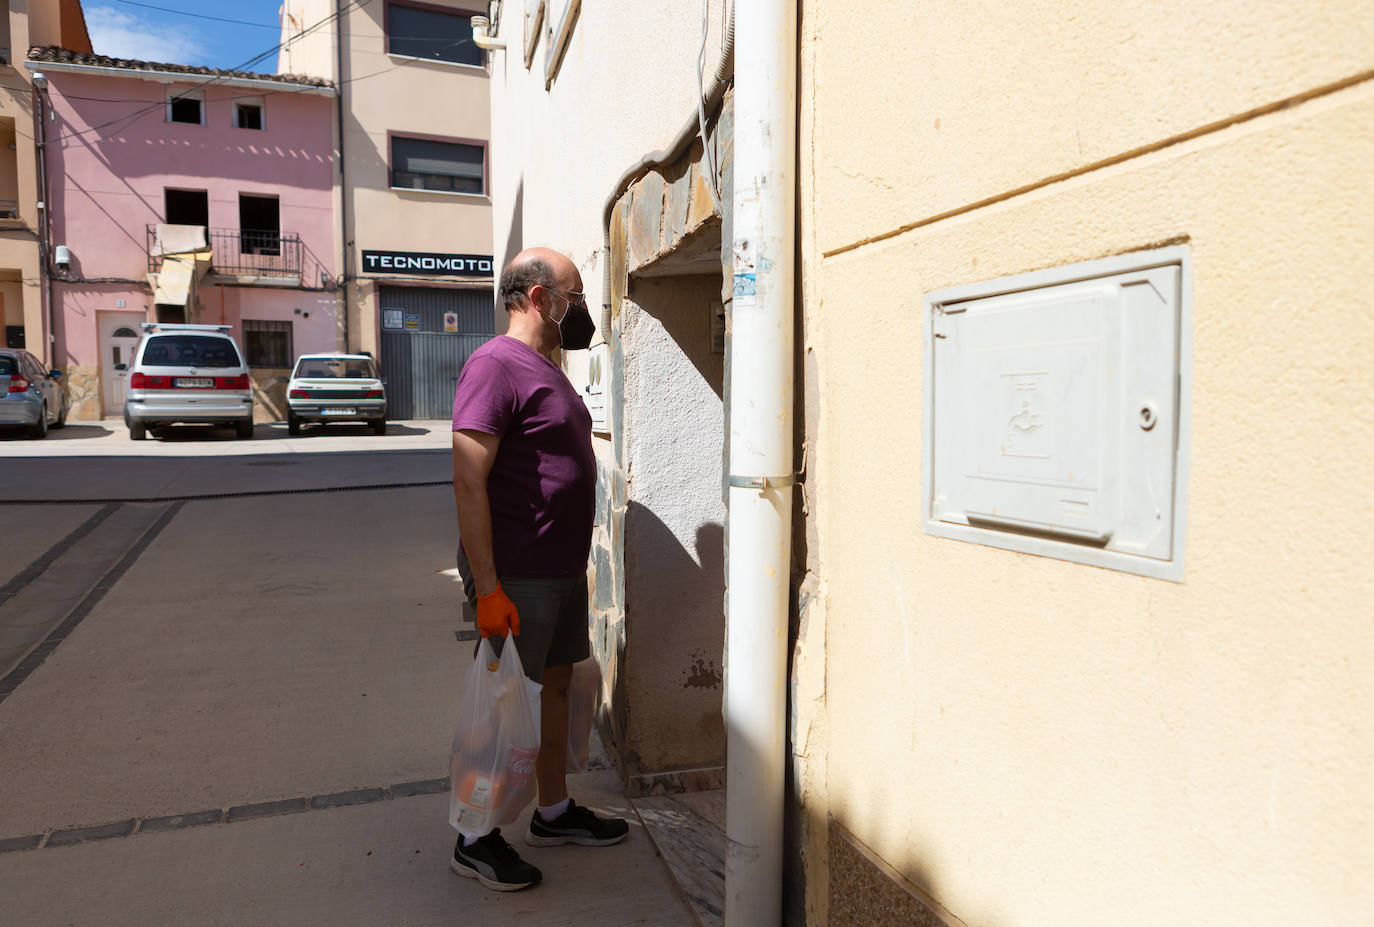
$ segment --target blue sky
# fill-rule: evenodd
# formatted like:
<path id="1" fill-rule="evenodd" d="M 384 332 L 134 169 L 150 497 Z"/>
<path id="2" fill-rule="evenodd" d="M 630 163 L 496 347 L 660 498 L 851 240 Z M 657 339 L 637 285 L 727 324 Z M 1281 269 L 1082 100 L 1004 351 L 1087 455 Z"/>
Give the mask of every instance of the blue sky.
<path id="1" fill-rule="evenodd" d="M 238 0 L 231 4 L 216 0 L 139 0 L 139 4 L 113 0 L 84 0 L 83 7 L 93 47 L 97 54 L 154 61 L 225 68 L 236 67 L 277 44 L 280 40 L 278 21 L 279 0 Z M 275 52 L 249 69 L 269 73 L 276 71 Z M 168 12 L 150 7 L 241 21 L 258 25 L 242 25 Z"/>

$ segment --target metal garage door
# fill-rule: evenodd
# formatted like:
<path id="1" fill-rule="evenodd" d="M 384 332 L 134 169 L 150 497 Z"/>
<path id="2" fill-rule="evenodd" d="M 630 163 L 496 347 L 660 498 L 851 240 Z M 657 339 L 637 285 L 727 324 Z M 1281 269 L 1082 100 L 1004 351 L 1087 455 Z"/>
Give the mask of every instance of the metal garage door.
<path id="1" fill-rule="evenodd" d="M 389 419 L 450 419 L 457 379 L 464 363 L 476 348 L 494 336 L 494 298 L 490 289 L 475 290 L 408 287 L 379 287 L 383 324 L 380 361 L 386 382 Z M 457 314 L 457 332 L 445 332 L 445 313 Z M 387 327 L 388 310 L 392 310 L 392 321 L 399 311 L 404 327 L 399 330 Z"/>

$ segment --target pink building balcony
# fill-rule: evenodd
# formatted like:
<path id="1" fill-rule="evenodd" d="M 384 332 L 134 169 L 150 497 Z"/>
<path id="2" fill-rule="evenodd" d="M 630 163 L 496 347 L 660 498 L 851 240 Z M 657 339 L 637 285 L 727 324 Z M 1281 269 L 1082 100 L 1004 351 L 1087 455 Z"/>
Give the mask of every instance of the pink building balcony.
<path id="1" fill-rule="evenodd" d="M 242 281 L 251 277 L 254 282 L 284 285 L 300 285 L 306 263 L 302 238 L 297 234 L 271 230 L 229 229 L 207 229 L 205 242 L 210 253 L 210 274 Z M 164 254 L 171 252 L 159 241 L 158 224 L 148 224 L 146 230 L 149 274 L 161 272 Z"/>

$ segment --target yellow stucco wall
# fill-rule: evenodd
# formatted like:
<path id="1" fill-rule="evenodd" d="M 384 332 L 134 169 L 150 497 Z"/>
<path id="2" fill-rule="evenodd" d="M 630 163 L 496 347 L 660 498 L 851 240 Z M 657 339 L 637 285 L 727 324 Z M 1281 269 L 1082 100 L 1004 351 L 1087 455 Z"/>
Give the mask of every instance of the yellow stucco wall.
<path id="1" fill-rule="evenodd" d="M 804 4 L 802 82 L 802 244 L 806 341 L 821 383 L 808 480 L 825 605 L 824 680 L 794 702 L 798 728 L 824 730 L 825 756 L 810 801 L 969 926 L 1364 923 L 1374 908 L 1369 786 L 1374 779 L 1371 601 L 1374 484 L 1362 475 L 1374 444 L 1367 426 L 1374 310 L 1366 280 L 1374 236 L 1374 96 L 1371 4 L 1093 5 L 1070 19 L 1053 3 L 1013 2 L 991 11 L 950 4 Z M 921 530 L 922 293 L 1180 240 L 1189 246 L 1193 278 L 1192 438 L 1185 581 L 1174 583 L 928 536 Z"/>

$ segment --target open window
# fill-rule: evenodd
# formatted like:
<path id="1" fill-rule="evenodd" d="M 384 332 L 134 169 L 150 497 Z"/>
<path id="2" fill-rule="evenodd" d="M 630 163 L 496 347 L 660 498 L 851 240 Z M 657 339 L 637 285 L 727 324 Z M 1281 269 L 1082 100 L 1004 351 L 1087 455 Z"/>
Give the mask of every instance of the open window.
<path id="1" fill-rule="evenodd" d="M 265 129 L 265 99 L 260 97 L 236 99 L 234 103 L 234 126 L 241 129 L 260 130 Z"/>
<path id="2" fill-rule="evenodd" d="M 184 91 L 179 93 L 174 91 L 169 95 L 167 103 L 167 122 L 201 125 L 205 123 L 204 114 L 205 106 L 204 93 L 197 91 Z"/>
<path id="3" fill-rule="evenodd" d="M 204 191 L 196 191 L 173 189 L 165 189 L 164 194 L 164 213 L 167 224 L 176 225 L 199 226 L 208 230 L 209 222 L 208 193 Z"/>
<path id="4" fill-rule="evenodd" d="M 241 194 L 239 198 L 239 223 L 242 254 L 247 255 L 281 255 L 280 203 L 277 197 Z"/>

